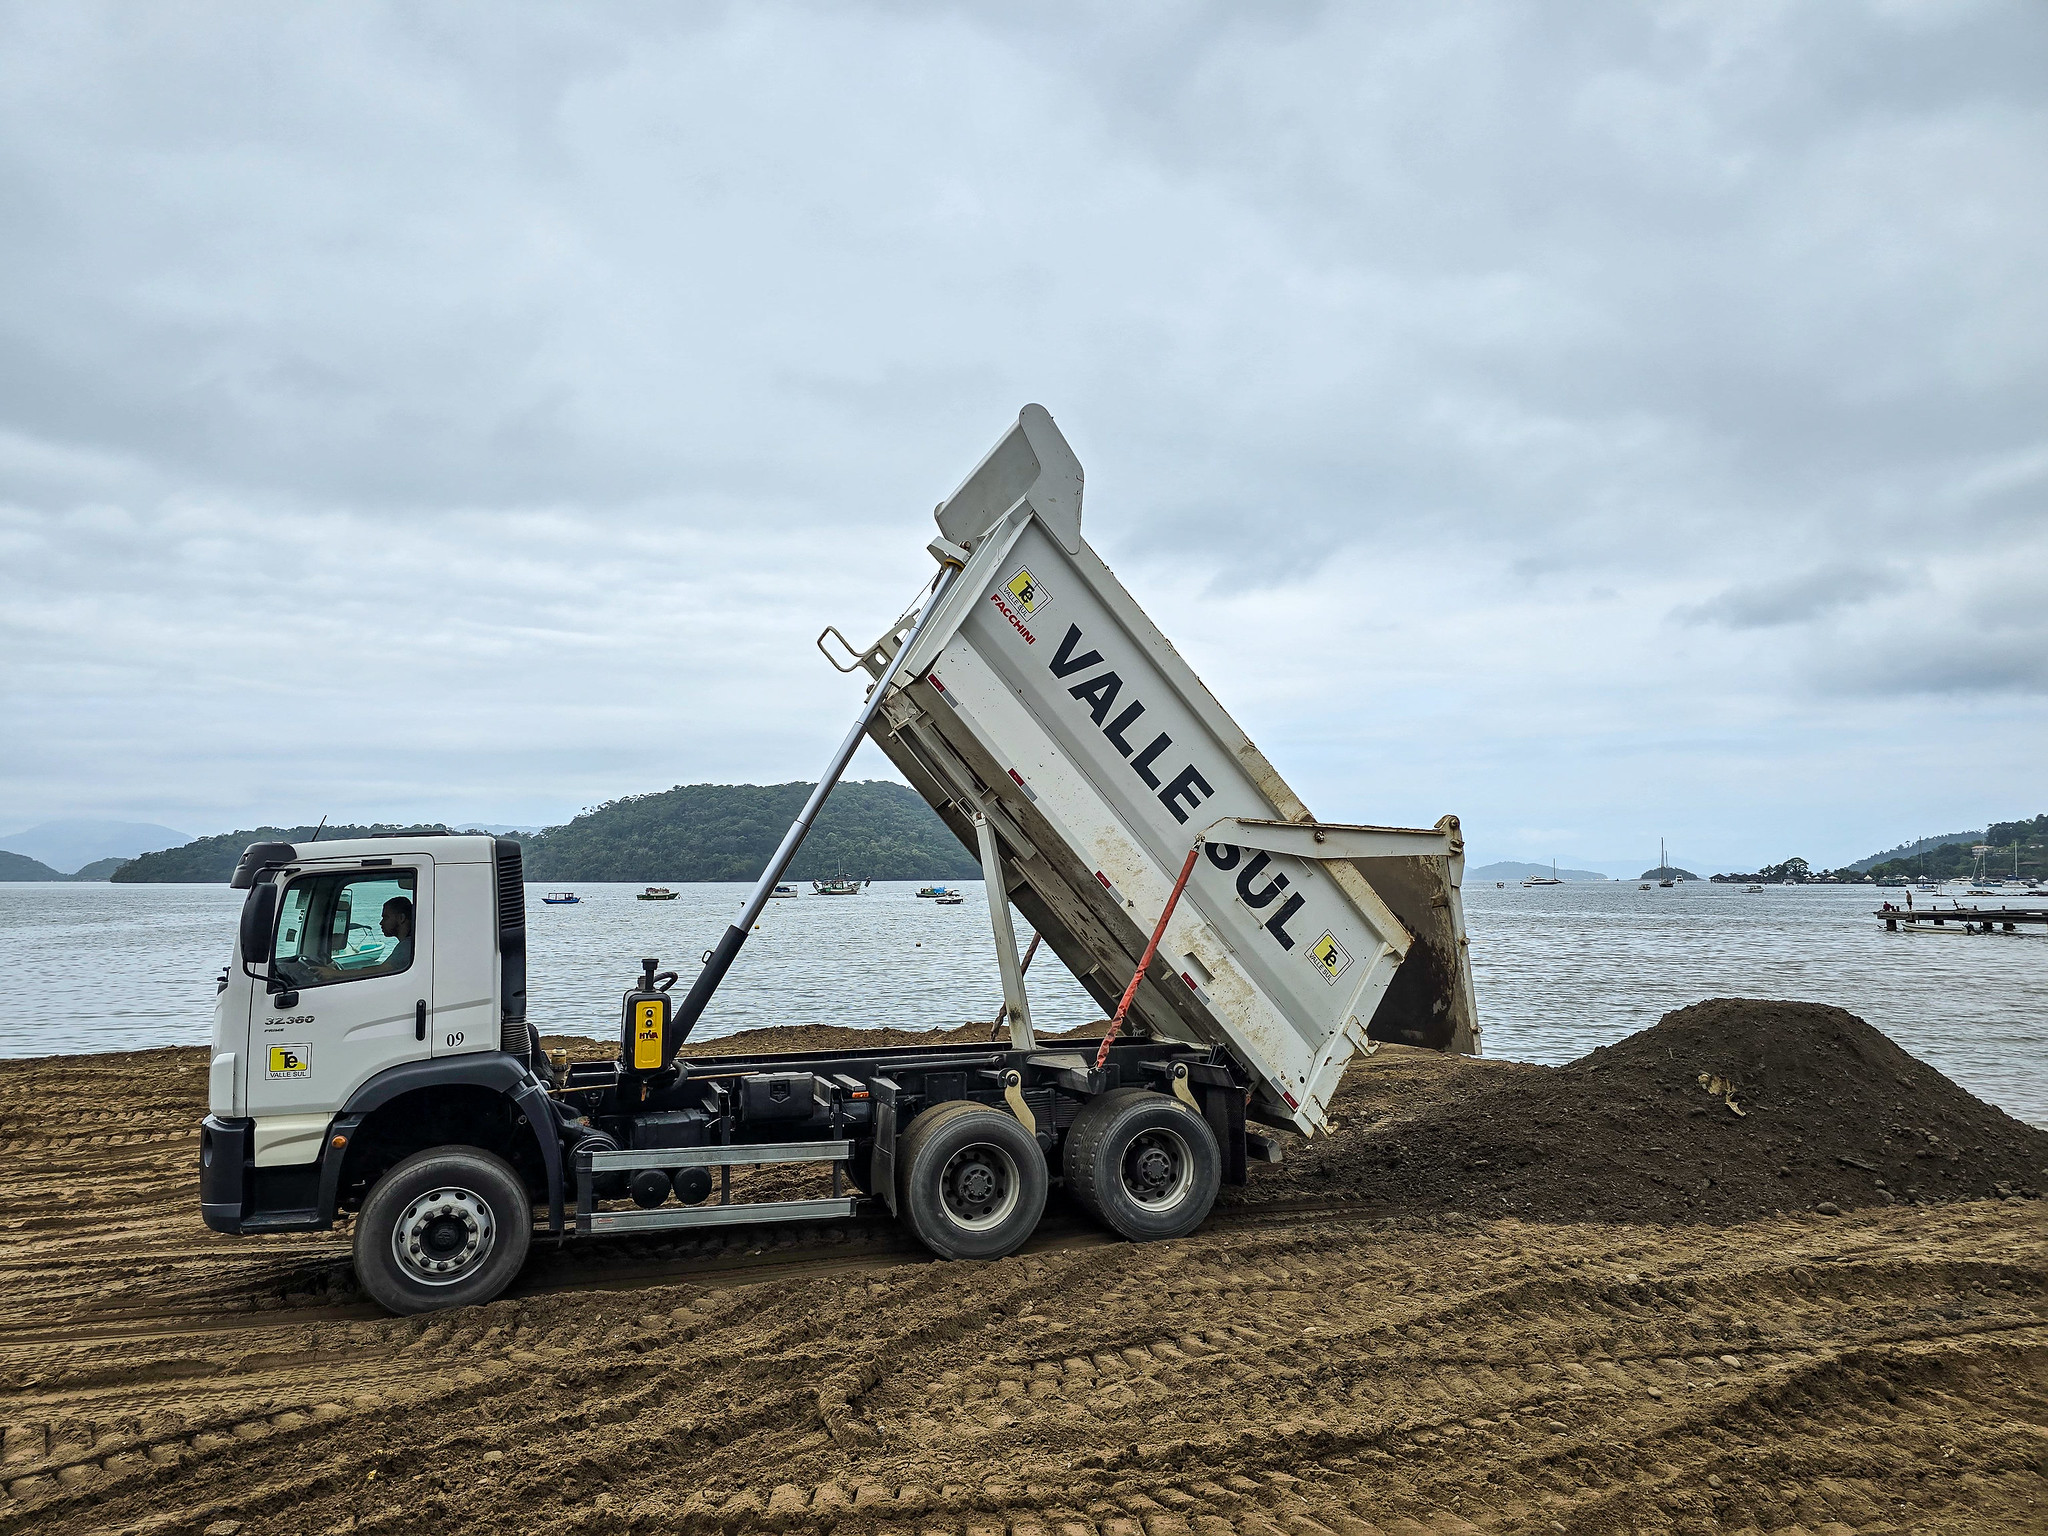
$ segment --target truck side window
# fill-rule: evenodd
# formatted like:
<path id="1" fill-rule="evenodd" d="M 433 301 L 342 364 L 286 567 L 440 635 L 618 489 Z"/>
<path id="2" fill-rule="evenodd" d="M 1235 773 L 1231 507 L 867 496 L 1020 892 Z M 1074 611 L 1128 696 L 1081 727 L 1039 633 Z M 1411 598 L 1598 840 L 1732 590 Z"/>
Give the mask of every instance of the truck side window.
<path id="1" fill-rule="evenodd" d="M 403 972 L 411 966 L 414 946 L 416 872 L 393 870 L 370 875 L 341 872 L 313 875 L 291 882 L 281 903 L 273 960 L 277 974 L 296 989 Z"/>

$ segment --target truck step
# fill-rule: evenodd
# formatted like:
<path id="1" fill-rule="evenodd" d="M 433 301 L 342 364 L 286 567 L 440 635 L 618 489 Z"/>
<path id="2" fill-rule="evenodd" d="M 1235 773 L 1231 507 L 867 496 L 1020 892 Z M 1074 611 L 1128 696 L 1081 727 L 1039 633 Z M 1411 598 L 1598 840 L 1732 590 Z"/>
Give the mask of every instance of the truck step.
<path id="1" fill-rule="evenodd" d="M 739 1144 L 684 1148 L 607 1151 L 587 1154 L 593 1172 L 622 1171 L 647 1168 L 666 1169 L 695 1166 L 751 1166 L 756 1164 L 841 1161 L 851 1156 L 852 1144 L 848 1140 L 785 1143 Z"/>
<path id="2" fill-rule="evenodd" d="M 859 1197 L 838 1198 L 820 1198 L 773 1202 L 761 1202 L 617 1212 L 597 1211 L 579 1219 L 579 1229 L 593 1235 L 691 1227 L 717 1227 L 852 1217 Z"/>

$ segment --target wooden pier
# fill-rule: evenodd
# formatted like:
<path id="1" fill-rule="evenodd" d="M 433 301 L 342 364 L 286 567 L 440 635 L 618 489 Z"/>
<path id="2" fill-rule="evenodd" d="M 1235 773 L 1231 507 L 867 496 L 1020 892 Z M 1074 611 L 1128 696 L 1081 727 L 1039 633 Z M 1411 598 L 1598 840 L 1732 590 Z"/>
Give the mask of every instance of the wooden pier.
<path id="1" fill-rule="evenodd" d="M 1938 929 L 1971 933 L 2016 932 L 2021 925 L 2048 925 L 2048 906 L 1987 908 L 1952 906 L 1946 909 L 1897 907 L 1888 904 L 1872 914 L 1881 918 L 1887 931 L 1898 931 L 1902 923 L 1909 930 Z"/>

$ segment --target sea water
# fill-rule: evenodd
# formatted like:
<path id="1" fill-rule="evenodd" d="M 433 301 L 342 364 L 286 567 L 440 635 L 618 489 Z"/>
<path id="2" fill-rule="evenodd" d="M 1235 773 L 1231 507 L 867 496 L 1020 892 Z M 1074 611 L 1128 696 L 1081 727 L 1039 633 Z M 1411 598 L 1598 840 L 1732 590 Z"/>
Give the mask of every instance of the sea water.
<path id="1" fill-rule="evenodd" d="M 1486 1056 L 1561 1063 L 1651 1024 L 1667 1010 L 1711 996 L 1794 998 L 1843 1005 L 1978 1095 L 2020 1117 L 2048 1128 L 2048 935 L 1889 934 L 1870 912 L 1885 895 L 1868 887 L 1769 887 L 1759 894 L 1695 881 L 1643 891 L 1624 881 L 1531 888 L 1474 884 L 1464 893 Z M 0 1055 L 20 1056 L 206 1042 L 217 976 L 226 963 L 242 893 L 216 886 L 0 883 Z M 773 1024 L 820 1023 L 934 1029 L 996 1018 L 1002 997 L 981 884 L 963 881 L 958 907 L 917 898 L 913 882 L 876 882 L 857 895 L 774 900 L 698 1030 L 702 1038 Z M 747 888 L 737 884 L 680 884 L 676 901 L 639 902 L 640 885 L 579 884 L 580 905 L 544 906 L 542 886 L 528 888 L 529 1015 L 544 1031 L 611 1036 L 642 956 L 656 956 L 686 978 L 736 914 Z M 1047 1031 L 1089 1023 L 1103 1013 L 1046 950 L 1027 977 L 1034 1022 Z"/>

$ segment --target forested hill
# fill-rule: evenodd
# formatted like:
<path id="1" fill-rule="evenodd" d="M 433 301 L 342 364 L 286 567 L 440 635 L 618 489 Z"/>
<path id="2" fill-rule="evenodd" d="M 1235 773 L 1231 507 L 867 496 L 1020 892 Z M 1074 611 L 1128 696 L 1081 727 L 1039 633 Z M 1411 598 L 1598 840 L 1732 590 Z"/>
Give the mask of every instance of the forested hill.
<path id="1" fill-rule="evenodd" d="M 810 792 L 808 783 L 777 785 L 689 785 L 605 803 L 566 823 L 524 838 L 527 878 L 539 882 L 614 881 L 640 882 L 749 881 L 758 876 Z M 883 781 L 841 783 L 830 796 L 789 873 L 792 880 L 834 876 L 935 881 L 976 878 L 980 870 L 933 810 L 906 785 Z M 315 837 L 315 826 L 263 827 L 209 837 L 129 861 L 110 876 L 121 883 L 226 883 L 244 847 L 261 840 L 303 843 Z M 329 826 L 319 830 L 320 841 L 445 830 L 435 826 Z M 21 878 L 64 878 L 50 873 Z"/>
<path id="2" fill-rule="evenodd" d="M 613 881 L 647 882 L 750 881 L 759 875 L 812 788 L 808 783 L 774 785 L 689 785 L 609 802 L 526 840 L 528 879 L 542 882 Z M 790 879 L 834 877 L 936 881 L 975 878 L 980 869 L 932 809 L 908 786 L 887 781 L 843 782 L 833 791 L 791 867 Z"/>
<path id="3" fill-rule="evenodd" d="M 289 828 L 265 827 L 205 837 L 171 849 L 144 854 L 120 866 L 105 878 L 118 883 L 180 883 L 227 884 L 245 847 L 259 841 L 302 843 L 315 839 L 333 841 L 398 833 L 438 832 L 446 829 L 437 824 L 408 826 L 379 824 L 368 826 L 307 825 Z"/>
<path id="4" fill-rule="evenodd" d="M 33 858 L 0 849 L 0 881 L 21 882 L 44 882 L 65 881 L 68 877 Z"/>

